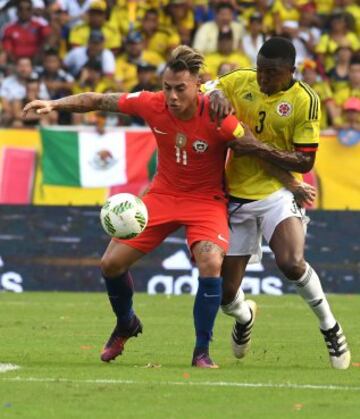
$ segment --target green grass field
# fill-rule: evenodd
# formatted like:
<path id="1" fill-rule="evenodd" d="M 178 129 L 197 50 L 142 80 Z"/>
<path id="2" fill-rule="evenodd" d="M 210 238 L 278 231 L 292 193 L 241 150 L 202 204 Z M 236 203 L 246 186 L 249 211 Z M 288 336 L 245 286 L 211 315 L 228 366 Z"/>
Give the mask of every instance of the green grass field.
<path id="1" fill-rule="evenodd" d="M 176 297 L 137 295 L 135 300 L 137 312 L 144 324 L 144 334 L 128 342 L 124 355 L 111 364 L 104 364 L 99 359 L 99 353 L 113 327 L 113 319 L 105 295 L 82 293 L 28 293 L 20 294 L 0 293 L 0 364 L 13 364 L 19 366 L 19 370 L 0 372 L 0 418 L 227 418 L 360 418 L 360 296 L 330 296 L 329 300 L 348 337 L 353 356 L 351 369 L 344 371 L 331 370 L 327 353 L 315 319 L 298 296 L 275 297 L 261 296 L 255 298 L 260 308 L 254 331 L 252 350 L 244 360 L 239 361 L 232 357 L 229 342 L 232 320 L 219 312 L 212 349 L 212 357 L 220 366 L 220 370 L 200 370 L 190 367 L 193 344 L 192 310 L 193 298 L 187 295 Z"/>

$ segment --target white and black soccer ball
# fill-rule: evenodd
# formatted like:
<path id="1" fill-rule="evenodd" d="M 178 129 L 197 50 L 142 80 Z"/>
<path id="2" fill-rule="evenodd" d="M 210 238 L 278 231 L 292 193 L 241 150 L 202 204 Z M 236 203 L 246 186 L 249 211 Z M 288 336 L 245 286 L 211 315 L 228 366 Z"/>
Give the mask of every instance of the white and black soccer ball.
<path id="1" fill-rule="evenodd" d="M 101 210 L 100 215 L 101 224 L 106 233 L 112 237 L 123 239 L 130 239 L 135 237 L 141 233 L 145 228 L 148 221 L 148 213 L 145 203 L 138 197 L 128 193 L 119 193 L 108 198 Z"/>

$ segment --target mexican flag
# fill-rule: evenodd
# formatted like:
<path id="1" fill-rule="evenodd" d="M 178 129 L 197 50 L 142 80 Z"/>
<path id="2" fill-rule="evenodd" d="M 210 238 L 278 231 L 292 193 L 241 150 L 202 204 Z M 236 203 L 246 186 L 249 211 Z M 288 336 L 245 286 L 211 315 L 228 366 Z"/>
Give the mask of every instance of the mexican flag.
<path id="1" fill-rule="evenodd" d="M 92 128 L 82 128 L 78 130 L 54 127 L 41 129 L 42 150 L 42 160 L 43 184 L 90 188 L 109 187 L 128 184 L 130 182 L 137 182 L 148 180 L 148 164 L 155 150 L 155 141 L 152 134 L 149 130 L 114 129 L 108 130 L 103 134 L 99 134 Z"/>

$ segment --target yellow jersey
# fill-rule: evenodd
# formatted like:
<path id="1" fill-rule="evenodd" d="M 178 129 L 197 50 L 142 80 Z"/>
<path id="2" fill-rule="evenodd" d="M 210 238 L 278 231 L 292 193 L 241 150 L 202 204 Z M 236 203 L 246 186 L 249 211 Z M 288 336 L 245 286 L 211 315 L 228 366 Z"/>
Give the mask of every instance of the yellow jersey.
<path id="1" fill-rule="evenodd" d="M 241 68 L 250 67 L 251 63 L 248 57 L 243 53 L 235 51 L 227 55 L 222 54 L 218 52 L 213 53 L 205 54 L 204 58 L 204 73 L 209 74 L 211 78 L 216 78 L 218 75 L 218 71 L 221 64 L 226 63 L 233 65 L 232 69 L 237 68 Z"/>
<path id="2" fill-rule="evenodd" d="M 259 140 L 272 146 L 277 149 L 288 151 L 316 151 L 319 142 L 320 124 L 320 101 L 317 95 L 307 84 L 297 81 L 287 90 L 269 96 L 261 92 L 256 77 L 256 70 L 248 69 L 238 69 L 219 78 L 216 82 L 209 86 L 209 90 L 215 85 L 224 92 L 235 108 L 237 117 L 249 127 Z M 243 156 L 237 157 L 232 154 L 229 159 L 226 169 L 226 174 L 229 194 L 236 197 L 256 200 L 265 198 L 283 186 L 278 180 L 266 173 L 261 164 L 261 160 L 253 156 Z M 294 174 L 297 178 L 302 179 L 301 174 Z"/>
<path id="3" fill-rule="evenodd" d="M 335 60 L 334 56 L 337 50 L 340 45 L 340 43 L 336 41 L 327 34 L 323 34 L 320 38 L 315 50 L 316 53 L 325 55 L 325 67 L 326 71 L 328 71 L 335 66 Z M 360 48 L 360 41 L 357 35 L 352 32 L 347 32 L 342 42 L 347 45 L 350 46 L 353 51 L 358 51 Z"/>
<path id="4" fill-rule="evenodd" d="M 320 129 L 322 130 L 328 128 L 328 117 L 326 107 L 326 102 L 334 100 L 333 97 L 333 93 L 329 84 L 327 81 L 318 81 L 311 85 L 311 87 L 318 95 L 321 101 L 321 108 Z"/>
<path id="5" fill-rule="evenodd" d="M 104 47 L 108 49 L 116 49 L 120 48 L 122 42 L 120 33 L 116 27 L 112 24 L 108 22 L 105 22 L 101 29 L 105 39 L 105 43 Z M 80 23 L 72 28 L 70 32 L 69 39 L 70 44 L 78 46 L 83 45 L 87 45 L 89 36 L 91 31 L 90 26 L 86 23 Z"/>
<path id="6" fill-rule="evenodd" d="M 347 86 L 339 90 L 334 94 L 334 98 L 337 105 L 341 107 L 344 105 L 345 101 L 351 97 L 353 97 L 360 98 L 360 88 L 352 88 L 348 82 Z"/>

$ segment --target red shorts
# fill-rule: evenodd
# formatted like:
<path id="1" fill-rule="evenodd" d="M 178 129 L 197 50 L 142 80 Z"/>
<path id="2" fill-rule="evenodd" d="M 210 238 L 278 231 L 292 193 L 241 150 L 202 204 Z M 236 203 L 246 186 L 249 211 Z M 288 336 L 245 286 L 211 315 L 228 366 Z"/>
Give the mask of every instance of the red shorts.
<path id="1" fill-rule="evenodd" d="M 130 246 L 144 253 L 148 253 L 161 244 L 166 237 L 184 225 L 186 232 L 186 237 L 190 250 L 194 244 L 200 241 L 209 241 L 216 244 L 226 252 L 228 248 L 229 236 L 229 232 L 227 212 L 227 204 L 225 200 L 205 199 L 189 197 L 183 197 L 150 192 L 142 198 L 147 207 L 149 214 L 149 221 L 147 226 L 143 232 L 135 238 L 129 240 L 113 239 Z"/>

